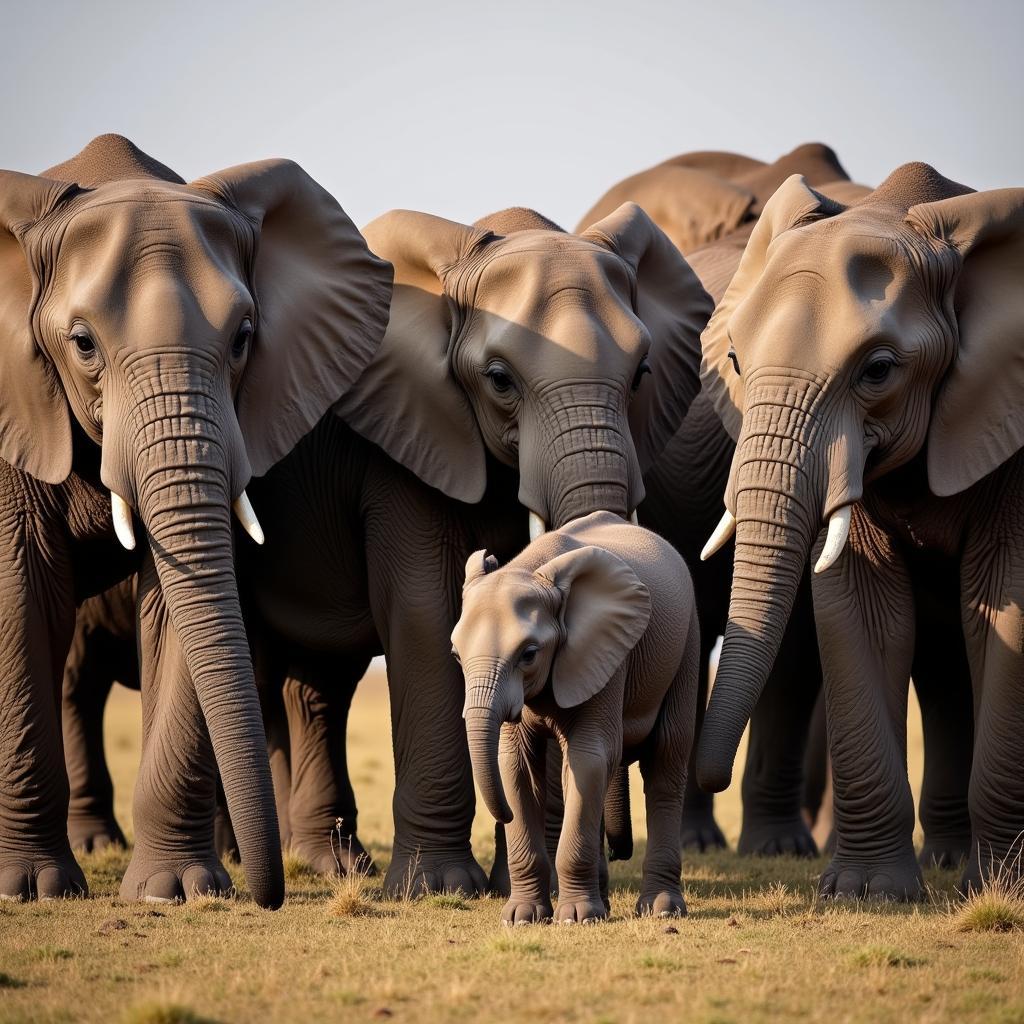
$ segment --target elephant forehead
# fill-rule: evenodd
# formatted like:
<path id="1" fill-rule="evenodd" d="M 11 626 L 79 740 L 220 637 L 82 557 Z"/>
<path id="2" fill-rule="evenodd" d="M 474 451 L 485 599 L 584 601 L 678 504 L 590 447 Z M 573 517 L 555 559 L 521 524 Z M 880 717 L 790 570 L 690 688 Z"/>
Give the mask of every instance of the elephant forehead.
<path id="1" fill-rule="evenodd" d="M 474 324 L 491 354 L 508 356 L 513 350 L 537 367 L 569 374 L 584 372 L 587 365 L 607 373 L 632 372 L 636 354 L 649 347 L 648 331 L 632 309 L 630 271 L 618 256 L 577 239 L 578 244 L 553 248 L 500 251 L 483 264 L 473 298 Z"/>
<path id="2" fill-rule="evenodd" d="M 157 328 L 173 332 L 194 321 L 197 314 L 215 331 L 243 305 L 250 304 L 244 270 L 249 243 L 238 217 L 222 206 L 178 186 L 140 188 L 128 193 L 122 183 L 107 196 L 101 188 L 71 214 L 60 234 L 54 260 L 52 298 L 67 302 L 69 315 L 79 315 L 129 332 L 142 331 L 148 336 Z"/>
<path id="3" fill-rule="evenodd" d="M 541 309 L 562 291 L 572 290 L 589 295 L 595 308 L 614 296 L 615 301 L 629 303 L 632 287 L 630 272 L 622 258 L 595 244 L 571 235 L 538 231 L 519 233 L 499 240 L 489 246 L 475 283 L 474 306 L 506 315 L 511 310 L 522 312 Z"/>
<path id="4" fill-rule="evenodd" d="M 903 342 L 912 342 L 922 322 L 931 322 L 934 299 L 926 271 L 927 261 L 915 249 L 910 235 L 890 225 L 874 231 L 871 224 L 852 222 L 848 224 L 823 223 L 789 231 L 773 243 L 765 270 L 738 308 L 730 326 L 730 336 L 744 370 L 756 365 L 797 365 L 828 374 L 864 346 L 884 340 L 898 346 Z"/>
<path id="5" fill-rule="evenodd" d="M 540 620 L 545 608 L 543 590 L 531 573 L 521 570 L 508 569 L 497 571 L 477 580 L 464 594 L 463 611 L 457 631 L 462 639 L 497 642 L 502 647 L 520 642 Z"/>

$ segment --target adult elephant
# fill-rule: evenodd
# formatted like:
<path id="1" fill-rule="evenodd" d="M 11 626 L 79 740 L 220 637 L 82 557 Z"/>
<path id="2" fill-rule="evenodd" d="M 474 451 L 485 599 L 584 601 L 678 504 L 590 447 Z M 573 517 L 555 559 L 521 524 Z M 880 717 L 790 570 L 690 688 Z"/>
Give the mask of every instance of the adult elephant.
<path id="1" fill-rule="evenodd" d="M 287 818 L 293 845 L 320 868 L 334 867 L 330 838 L 340 816 L 344 835 L 353 835 L 351 795 L 344 772 L 344 723 L 352 688 L 372 654 L 387 655 L 396 774 L 394 851 L 384 884 L 390 892 L 440 888 L 480 892 L 488 885 L 469 848 L 474 795 L 462 710 L 465 688 L 449 642 L 459 611 L 464 564 L 471 551 L 484 547 L 507 559 L 524 546 L 531 519 L 535 533 L 602 509 L 628 518 L 644 497 L 642 477 L 679 426 L 698 387 L 698 336 L 712 309 L 711 301 L 674 246 L 638 206 L 627 203 L 576 236 L 528 210 L 511 210 L 470 226 L 404 210 L 388 213 L 363 229 L 373 250 L 394 263 L 396 284 L 389 328 L 378 353 L 353 390 L 296 450 L 252 486 L 252 499 L 269 534 L 284 542 L 240 553 L 245 592 L 262 624 L 251 631 L 263 648 L 258 657 L 285 681 L 283 708 L 291 739 L 271 756 L 289 770 Z"/>
<path id="2" fill-rule="evenodd" d="M 794 175 L 771 198 L 747 245 L 741 264 L 704 335 L 704 382 L 724 423 L 739 440 L 726 493 L 725 527 L 736 531 L 735 571 L 724 647 L 698 753 L 699 782 L 716 791 L 728 784 L 736 746 L 775 657 L 808 555 L 816 558 L 813 591 L 825 683 L 837 837 L 835 854 L 819 883 L 823 894 L 916 899 L 923 889 L 912 846 L 913 804 L 905 769 L 906 685 L 919 650 L 936 644 L 969 661 L 977 710 L 969 805 L 974 837 L 963 885 L 975 887 L 1004 861 L 1011 872 L 1024 823 L 1022 680 L 1024 581 L 1020 568 L 1024 422 L 1021 416 L 1024 236 L 1024 188 L 976 193 L 918 162 L 900 167 L 863 201 L 849 207 L 831 201 Z M 961 620 L 959 637 L 944 623 Z"/>
<path id="3" fill-rule="evenodd" d="M 729 152 L 699 152 L 680 155 L 622 181 L 607 192 L 584 217 L 585 223 L 625 200 L 638 201 L 679 248 L 716 301 L 722 297 L 738 265 L 744 247 L 769 197 L 794 172 L 834 195 L 859 195 L 869 190 L 851 182 L 833 150 L 817 142 L 801 146 L 769 163 Z M 743 820 L 738 846 L 740 853 L 768 855 L 789 854 L 813 855 L 817 850 L 801 811 L 803 760 L 810 718 L 822 680 L 808 584 L 761 698 L 754 709 L 743 786 Z M 703 394 L 697 397 L 684 423 L 645 478 L 647 496 L 639 511 L 640 522 L 669 539 L 690 565 L 699 609 L 701 644 L 698 730 L 707 700 L 709 659 L 713 647 L 727 622 L 731 559 L 701 560 L 701 551 L 719 519 L 735 443 L 723 428 L 709 399 Z M 691 761 L 681 832 L 682 846 L 700 850 L 727 845 L 713 814 L 713 796 L 699 789 Z"/>
<path id="4" fill-rule="evenodd" d="M 119 136 L 101 136 L 74 158 L 38 176 L 0 171 L 0 611 L 0 764 L 0 896 L 23 898 L 85 892 L 85 881 L 67 837 L 68 785 L 61 755 L 59 684 L 79 602 L 140 568 L 139 603 L 145 746 L 135 800 L 136 845 L 121 889 L 123 897 L 170 898 L 229 885 L 212 846 L 214 759 L 224 781 L 250 890 L 260 905 L 277 906 L 283 898 L 283 875 L 263 727 L 240 609 L 232 556 L 231 506 L 259 534 L 243 488 L 285 455 L 359 374 L 376 351 L 387 319 L 391 268 L 373 255 L 336 202 L 293 162 L 275 160 L 235 167 L 189 184 Z M 134 510 L 147 533 L 141 560 L 117 548 L 135 548 Z"/>

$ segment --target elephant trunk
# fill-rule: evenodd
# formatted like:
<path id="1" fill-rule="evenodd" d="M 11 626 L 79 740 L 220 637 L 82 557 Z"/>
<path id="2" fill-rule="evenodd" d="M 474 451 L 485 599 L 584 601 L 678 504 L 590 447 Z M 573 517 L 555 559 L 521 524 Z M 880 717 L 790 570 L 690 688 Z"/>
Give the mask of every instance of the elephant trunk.
<path id="1" fill-rule="evenodd" d="M 513 717 L 507 701 L 500 699 L 501 688 L 497 672 L 491 671 L 482 679 L 468 684 L 464 715 L 473 774 L 487 808 L 497 821 L 506 824 L 513 820 L 513 814 L 507 802 L 501 778 L 498 757 L 501 725 Z"/>
<path id="2" fill-rule="evenodd" d="M 746 424 L 734 461 L 736 534 L 734 569 L 728 621 L 712 694 L 702 727 L 697 754 L 697 778 L 703 790 L 722 791 L 730 785 L 732 768 L 739 742 L 775 661 L 818 527 L 824 495 L 809 480 L 813 478 L 811 452 L 796 441 L 787 446 L 797 452 L 790 462 L 769 455 L 772 423 L 778 424 L 778 410 L 763 409 L 754 419 L 765 421 Z"/>
<path id="3" fill-rule="evenodd" d="M 284 882 L 279 833 L 262 717 L 241 610 L 233 561 L 231 517 L 232 498 L 247 480 L 248 469 L 238 432 L 229 429 L 235 423 L 229 396 L 211 387 L 198 386 L 175 394 L 163 393 L 140 402 L 141 415 L 134 447 L 134 491 L 141 520 L 146 526 L 162 594 L 185 659 L 211 739 L 250 892 L 259 906 L 278 907 L 284 900 Z"/>
<path id="4" fill-rule="evenodd" d="M 637 456 L 632 443 L 624 400 L 618 389 L 593 383 L 563 385 L 546 396 L 554 419 L 547 422 L 538 449 L 533 451 L 529 431 L 525 431 L 520 445 L 521 503 L 537 512 L 546 511 L 546 524 L 549 529 L 557 529 L 573 520 L 597 511 L 608 511 L 627 518 L 645 496 Z"/>

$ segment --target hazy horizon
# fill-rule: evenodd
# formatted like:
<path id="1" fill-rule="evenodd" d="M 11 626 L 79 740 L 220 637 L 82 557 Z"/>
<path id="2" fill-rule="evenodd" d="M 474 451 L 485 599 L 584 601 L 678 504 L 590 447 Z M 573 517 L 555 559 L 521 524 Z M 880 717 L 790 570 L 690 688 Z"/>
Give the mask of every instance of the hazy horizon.
<path id="1" fill-rule="evenodd" d="M 568 228 L 617 180 L 675 154 L 695 149 L 727 149 L 770 160 L 807 140 L 829 143 L 854 179 L 875 185 L 898 164 L 917 158 L 978 189 L 1024 184 L 1020 112 L 1024 107 L 1024 80 L 1017 51 L 1024 36 L 1024 4 L 1004 0 L 837 4 L 673 3 L 638 0 L 625 4 L 525 0 L 512 8 L 449 0 L 431 6 L 238 3 L 123 6 L 99 0 L 89 6 L 60 2 L 7 9 L 5 58 L 0 64 L 4 167 L 33 173 L 66 159 L 102 132 L 119 132 L 188 179 L 240 162 L 278 155 L 294 158 L 333 193 L 359 225 L 392 207 L 407 207 L 466 221 L 507 206 L 528 204 Z"/>

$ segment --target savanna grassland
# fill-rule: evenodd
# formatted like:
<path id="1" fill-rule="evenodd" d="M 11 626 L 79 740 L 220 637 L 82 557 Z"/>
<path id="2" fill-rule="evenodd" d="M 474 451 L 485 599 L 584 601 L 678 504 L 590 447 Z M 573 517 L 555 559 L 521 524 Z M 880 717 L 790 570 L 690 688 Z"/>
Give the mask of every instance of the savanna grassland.
<path id="1" fill-rule="evenodd" d="M 929 871 L 930 903 L 914 907 L 821 903 L 814 898 L 814 881 L 825 862 L 761 861 L 728 853 L 688 857 L 684 865 L 689 918 L 671 922 L 632 917 L 643 849 L 642 799 L 635 793 L 637 852 L 632 862 L 611 865 L 612 920 L 597 927 L 499 927 L 500 901 L 444 895 L 413 901 L 384 901 L 374 880 L 331 884 L 314 877 L 296 857 L 286 858 L 290 898 L 276 914 L 259 910 L 246 897 L 238 869 L 236 899 L 201 899 L 178 906 L 127 905 L 115 898 L 125 852 L 83 856 L 91 898 L 63 903 L 0 904 L 0 1021 L 123 1021 L 132 1024 L 193 1021 L 464 1020 L 647 1022 L 652 1020 L 735 1021 L 1024 1021 L 1024 901 L 996 897 L 967 909 L 956 900 L 954 872 Z M 388 858 L 392 776 L 386 691 L 379 673 L 373 671 L 356 696 L 349 749 L 360 810 L 360 833 L 381 868 Z M 130 826 L 130 800 L 140 732 L 137 696 L 117 687 L 107 712 L 107 739 L 121 823 Z M 732 842 L 740 831 L 737 784 L 720 802 L 719 820 Z M 481 813 L 474 829 L 478 856 L 488 867 L 493 849 L 493 824 Z M 917 717 L 913 715 L 911 779 L 919 779 L 921 754 Z"/>

